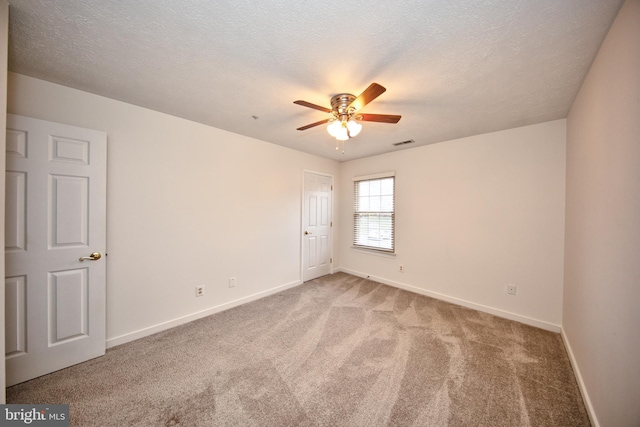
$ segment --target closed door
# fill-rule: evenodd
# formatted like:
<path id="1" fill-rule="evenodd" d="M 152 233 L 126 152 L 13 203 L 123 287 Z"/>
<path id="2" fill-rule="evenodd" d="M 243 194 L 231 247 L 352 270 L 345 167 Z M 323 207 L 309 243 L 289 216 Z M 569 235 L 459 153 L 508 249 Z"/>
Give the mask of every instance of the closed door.
<path id="1" fill-rule="evenodd" d="M 331 233 L 332 221 L 331 216 L 332 194 L 332 177 L 315 173 L 305 172 L 304 179 L 303 238 L 303 282 L 331 273 Z"/>
<path id="2" fill-rule="evenodd" d="M 34 378 L 104 354 L 105 350 L 106 152 L 106 133 L 8 114 L 7 121 L 6 203 L 5 224 L 5 257 L 6 267 L 5 290 L 6 377 L 8 386 Z"/>

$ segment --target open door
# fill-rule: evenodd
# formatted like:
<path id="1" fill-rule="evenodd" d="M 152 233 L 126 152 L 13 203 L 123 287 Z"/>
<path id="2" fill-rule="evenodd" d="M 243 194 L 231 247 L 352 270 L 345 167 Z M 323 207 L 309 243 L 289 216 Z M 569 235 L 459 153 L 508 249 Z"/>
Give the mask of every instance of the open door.
<path id="1" fill-rule="evenodd" d="M 6 275 L 5 284 L 6 379 L 8 386 L 37 377 L 104 354 L 105 350 L 106 151 L 106 133 L 9 114 L 7 118 L 7 138 L 5 248 Z"/>

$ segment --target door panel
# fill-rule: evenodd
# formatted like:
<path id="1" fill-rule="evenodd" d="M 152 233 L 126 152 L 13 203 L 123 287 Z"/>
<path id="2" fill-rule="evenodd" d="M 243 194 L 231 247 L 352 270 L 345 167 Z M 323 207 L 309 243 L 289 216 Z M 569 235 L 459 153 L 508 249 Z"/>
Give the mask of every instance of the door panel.
<path id="1" fill-rule="evenodd" d="M 5 251 L 9 251 L 13 252 L 26 250 L 26 173 L 22 172 L 8 172 L 6 174 L 6 194 L 5 199 L 6 203 L 5 216 Z"/>
<path id="2" fill-rule="evenodd" d="M 51 239 L 50 248 L 65 246 L 81 246 L 88 247 L 88 232 L 87 228 L 89 221 L 88 214 L 89 210 L 88 177 L 62 176 L 50 175 L 50 221 Z"/>
<path id="3" fill-rule="evenodd" d="M 6 306 L 5 315 L 5 349 L 7 358 L 14 357 L 26 352 L 26 276 L 19 276 L 17 277 L 10 277 L 5 279 L 5 302 Z"/>
<path id="4" fill-rule="evenodd" d="M 50 305 L 49 312 L 51 317 L 49 322 L 51 329 L 50 344 L 58 344 L 67 340 L 87 335 L 88 311 L 88 292 L 87 269 L 79 269 L 49 273 L 49 299 Z"/>
<path id="5" fill-rule="evenodd" d="M 106 133 L 19 116 L 7 115 L 7 184 L 5 238 L 6 288 L 5 312 L 7 385 L 12 385 L 105 354 L 105 256 L 96 261 L 79 259 L 95 252 L 106 253 Z"/>
<path id="6" fill-rule="evenodd" d="M 318 257 L 317 259 L 317 250 L 316 237 L 309 237 L 308 240 L 307 250 L 308 256 L 308 262 L 307 269 L 315 269 L 317 266 Z"/>
<path id="7" fill-rule="evenodd" d="M 332 178 L 328 176 L 305 172 L 304 177 L 304 192 L 303 225 L 304 229 L 303 240 L 303 282 L 331 273 L 331 257 L 330 253 L 331 243 L 331 213 L 332 191 Z"/>

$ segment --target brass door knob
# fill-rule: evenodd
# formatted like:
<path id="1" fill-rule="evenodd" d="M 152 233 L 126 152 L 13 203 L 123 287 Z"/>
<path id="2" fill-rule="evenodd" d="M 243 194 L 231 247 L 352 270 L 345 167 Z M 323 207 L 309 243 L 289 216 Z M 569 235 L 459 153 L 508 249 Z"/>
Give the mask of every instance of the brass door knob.
<path id="1" fill-rule="evenodd" d="M 308 232 L 310 231 L 305 230 L 304 234 L 306 235 L 310 235 L 314 233 Z"/>
<path id="2" fill-rule="evenodd" d="M 101 254 L 98 252 L 95 252 L 90 255 L 91 256 L 85 257 L 83 257 L 79 258 L 79 261 L 89 260 L 96 261 L 94 260 L 98 260 L 101 258 Z"/>

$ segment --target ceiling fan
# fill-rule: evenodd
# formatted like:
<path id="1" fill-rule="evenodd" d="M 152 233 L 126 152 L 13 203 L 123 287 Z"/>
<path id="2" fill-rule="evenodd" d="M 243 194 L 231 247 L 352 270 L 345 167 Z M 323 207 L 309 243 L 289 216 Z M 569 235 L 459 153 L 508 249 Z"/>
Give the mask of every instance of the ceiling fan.
<path id="1" fill-rule="evenodd" d="M 355 136 L 360 132 L 362 125 L 357 121 L 365 121 L 395 124 L 401 119 L 401 115 L 375 114 L 362 114 L 358 112 L 362 108 L 386 91 L 386 88 L 376 83 L 372 83 L 368 88 L 357 97 L 349 93 L 337 94 L 330 99 L 331 109 L 300 100 L 294 101 L 295 104 L 322 111 L 331 114 L 329 118 L 297 128 L 299 132 L 322 124 L 329 123 L 327 129 L 329 133 L 339 141 L 345 141 L 350 138 Z"/>

